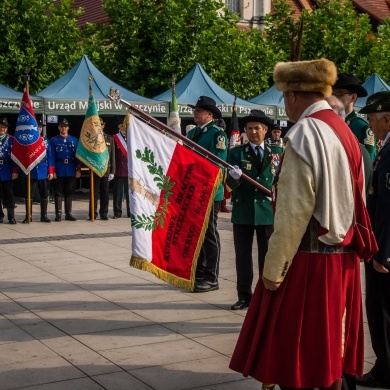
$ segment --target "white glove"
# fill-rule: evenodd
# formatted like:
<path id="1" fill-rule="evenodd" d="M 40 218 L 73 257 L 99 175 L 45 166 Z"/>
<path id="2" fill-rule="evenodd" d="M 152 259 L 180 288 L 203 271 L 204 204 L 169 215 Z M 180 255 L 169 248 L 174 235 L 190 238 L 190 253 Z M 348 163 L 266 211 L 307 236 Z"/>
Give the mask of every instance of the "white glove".
<path id="1" fill-rule="evenodd" d="M 108 181 L 110 181 L 114 178 L 114 174 L 110 173 L 108 177 Z"/>
<path id="2" fill-rule="evenodd" d="M 238 180 L 242 175 L 242 170 L 236 165 L 231 169 L 229 170 L 229 174 L 233 179 Z"/>

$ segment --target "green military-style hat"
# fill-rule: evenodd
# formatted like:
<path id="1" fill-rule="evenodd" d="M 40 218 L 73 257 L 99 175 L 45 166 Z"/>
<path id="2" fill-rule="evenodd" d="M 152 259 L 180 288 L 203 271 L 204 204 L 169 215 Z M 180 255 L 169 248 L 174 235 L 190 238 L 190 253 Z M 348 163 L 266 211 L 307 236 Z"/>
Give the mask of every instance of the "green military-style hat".
<path id="1" fill-rule="evenodd" d="M 390 112 L 390 91 L 382 91 L 374 94 L 368 97 L 366 102 L 366 106 L 362 108 L 358 113 L 365 114 L 379 112 Z"/>

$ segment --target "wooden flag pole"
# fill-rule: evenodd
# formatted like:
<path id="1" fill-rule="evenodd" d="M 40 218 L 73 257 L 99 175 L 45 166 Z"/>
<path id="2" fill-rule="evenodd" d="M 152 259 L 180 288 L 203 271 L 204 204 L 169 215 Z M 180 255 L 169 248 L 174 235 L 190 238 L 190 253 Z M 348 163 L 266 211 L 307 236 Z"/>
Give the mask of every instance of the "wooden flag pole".
<path id="1" fill-rule="evenodd" d="M 91 221 L 93 222 L 95 219 L 95 214 L 94 209 L 95 211 L 94 198 L 94 175 L 92 170 L 90 168 L 90 213 Z"/>
<path id="2" fill-rule="evenodd" d="M 180 139 L 184 145 L 209 160 L 216 165 L 231 169 L 233 168 L 233 166 L 216 156 L 206 149 L 200 146 L 193 141 L 171 129 L 167 126 L 141 110 L 134 106 L 130 103 L 122 99 L 118 90 L 111 88 L 108 95 L 107 95 L 109 99 L 120 102 L 126 106 L 132 112 L 145 122 L 151 125 L 155 129 L 165 134 L 170 134 L 174 138 Z M 248 176 L 242 173 L 242 178 L 249 182 L 266 194 L 268 196 L 272 195 L 271 191 Z"/>
<path id="3" fill-rule="evenodd" d="M 26 216 L 27 222 L 28 224 L 33 221 L 32 220 L 32 213 L 31 192 L 31 177 L 30 172 L 28 172 L 27 177 L 27 196 L 26 203 L 27 201 L 26 208 Z M 24 73 L 25 73 L 24 79 L 26 83 L 25 89 L 28 94 L 29 94 L 29 82 L 30 78 L 29 73 L 30 69 L 26 68 Z"/>

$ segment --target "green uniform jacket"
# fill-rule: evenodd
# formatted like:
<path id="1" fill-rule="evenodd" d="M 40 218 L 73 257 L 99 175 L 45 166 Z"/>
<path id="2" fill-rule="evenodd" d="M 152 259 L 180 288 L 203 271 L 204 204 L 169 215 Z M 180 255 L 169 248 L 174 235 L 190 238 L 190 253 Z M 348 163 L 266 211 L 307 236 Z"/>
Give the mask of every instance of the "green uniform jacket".
<path id="1" fill-rule="evenodd" d="M 352 111 L 346 118 L 346 122 L 354 134 L 358 139 L 359 143 L 363 144 L 369 153 L 372 160 L 374 160 L 376 153 L 376 142 L 372 130 L 368 128 L 368 123 L 363 119 L 357 116 L 356 112 Z"/>
<path id="2" fill-rule="evenodd" d="M 227 185 L 233 190 L 232 195 L 232 201 L 233 205 L 231 222 L 235 224 L 257 225 L 273 225 L 273 212 L 271 200 L 260 190 L 244 179 L 235 180 L 228 173 L 227 178 Z M 273 180 L 280 158 L 281 148 L 271 146 L 265 143 L 264 146 L 264 157 L 259 170 L 250 162 L 258 158 L 249 143 L 229 150 L 229 162 L 232 166 L 236 165 L 241 169 L 243 173 L 250 177 L 265 187 L 271 190 Z"/>
<path id="3" fill-rule="evenodd" d="M 210 122 L 202 129 L 198 126 L 190 130 L 187 136 L 190 139 L 195 142 L 200 146 L 206 149 L 221 159 L 225 161 L 227 160 L 228 140 L 225 132 L 218 127 L 217 126 L 214 121 Z M 224 198 L 224 193 L 223 182 L 221 182 L 215 196 L 214 201 L 222 201 Z"/>

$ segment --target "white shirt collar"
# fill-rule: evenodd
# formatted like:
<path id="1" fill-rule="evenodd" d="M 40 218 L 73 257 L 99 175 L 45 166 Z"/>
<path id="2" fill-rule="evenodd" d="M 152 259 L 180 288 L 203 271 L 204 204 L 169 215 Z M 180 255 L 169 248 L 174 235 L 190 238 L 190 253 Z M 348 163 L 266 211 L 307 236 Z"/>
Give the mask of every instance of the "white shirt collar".
<path id="1" fill-rule="evenodd" d="M 208 122 L 201 126 L 198 126 L 202 129 L 204 129 L 205 125 L 206 127 L 211 121 L 212 123 L 212 120 Z"/>
<path id="2" fill-rule="evenodd" d="M 252 148 L 255 152 L 256 153 L 257 153 L 256 148 L 257 146 L 261 146 L 264 151 L 264 140 L 261 144 L 257 145 L 253 143 L 250 142 L 250 144 Z"/>

